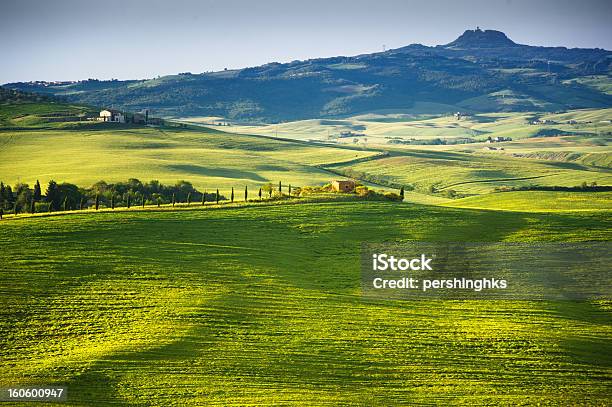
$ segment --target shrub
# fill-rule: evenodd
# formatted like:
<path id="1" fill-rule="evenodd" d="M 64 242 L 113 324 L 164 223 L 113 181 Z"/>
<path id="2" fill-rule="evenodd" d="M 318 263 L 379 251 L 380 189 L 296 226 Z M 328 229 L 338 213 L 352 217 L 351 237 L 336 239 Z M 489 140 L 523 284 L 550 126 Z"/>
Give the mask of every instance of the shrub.
<path id="1" fill-rule="evenodd" d="M 400 195 L 394 192 L 386 192 L 384 195 L 385 198 L 392 201 L 401 201 L 402 199 Z"/>
<path id="2" fill-rule="evenodd" d="M 36 202 L 34 206 L 34 209 L 36 213 L 49 212 L 50 204 L 49 202 Z"/>
<path id="3" fill-rule="evenodd" d="M 366 186 L 360 185 L 361 186 L 356 186 L 355 191 L 356 194 L 363 197 L 366 196 L 370 195 L 371 191 Z"/>

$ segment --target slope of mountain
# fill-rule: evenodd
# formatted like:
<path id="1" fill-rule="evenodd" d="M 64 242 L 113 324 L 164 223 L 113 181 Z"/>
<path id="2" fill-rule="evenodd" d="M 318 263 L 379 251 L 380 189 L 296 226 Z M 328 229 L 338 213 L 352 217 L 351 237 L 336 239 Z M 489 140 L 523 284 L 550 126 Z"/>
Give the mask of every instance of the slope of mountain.
<path id="1" fill-rule="evenodd" d="M 434 47 L 416 44 L 379 53 L 268 64 L 244 69 L 198 74 L 185 73 L 148 80 L 112 81 L 89 80 L 76 82 L 51 83 L 43 82 L 12 83 L 4 86 L 25 91 L 65 96 L 68 100 L 94 105 L 111 105 L 131 110 L 147 108 L 157 115 L 174 116 L 220 116 L 243 121 L 278 121 L 325 117 L 339 117 L 381 109 L 398 110 L 412 109 L 417 102 L 445 104 L 457 109 L 478 112 L 503 111 L 547 111 L 571 108 L 612 107 L 612 95 L 588 84 L 591 77 L 597 76 L 598 81 L 609 83 L 612 65 L 612 52 L 601 49 L 568 49 L 564 47 L 538 47 L 513 43 L 503 32 L 477 29 L 467 31 L 451 43 Z"/>

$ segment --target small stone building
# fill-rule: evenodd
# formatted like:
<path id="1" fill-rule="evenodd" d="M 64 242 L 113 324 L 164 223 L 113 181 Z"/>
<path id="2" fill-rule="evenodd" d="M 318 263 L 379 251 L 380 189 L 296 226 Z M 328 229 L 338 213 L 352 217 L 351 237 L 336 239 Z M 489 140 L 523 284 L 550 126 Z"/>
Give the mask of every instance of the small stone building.
<path id="1" fill-rule="evenodd" d="M 338 192 L 347 193 L 353 192 L 355 188 L 355 182 L 351 180 L 334 180 L 331 185 L 333 190 Z"/>

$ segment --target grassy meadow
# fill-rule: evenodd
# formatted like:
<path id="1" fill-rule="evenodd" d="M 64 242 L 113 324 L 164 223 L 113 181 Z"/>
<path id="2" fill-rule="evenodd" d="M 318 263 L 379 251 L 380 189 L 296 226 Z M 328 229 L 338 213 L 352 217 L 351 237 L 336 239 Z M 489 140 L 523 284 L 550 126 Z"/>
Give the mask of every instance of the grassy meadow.
<path id="1" fill-rule="evenodd" d="M 196 128 L 131 126 L 111 123 L 51 123 L 14 128 L 22 122 L 39 123 L 38 112 L 45 109 L 38 104 L 21 107 L 21 114 L 13 113 L 12 125 L 0 129 L 0 180 L 12 185 L 19 181 L 32 185 L 38 178 L 43 185 L 50 180 L 73 183 L 82 186 L 89 186 L 100 180 L 110 182 L 136 178 L 145 181 L 156 179 L 163 183 L 173 184 L 179 180 L 188 180 L 201 191 L 218 189 L 227 196 L 232 186 L 242 190 L 246 184 L 253 190 L 268 182 L 291 184 L 295 186 L 323 184 L 329 182 L 333 175 L 317 167 L 318 165 L 352 160 L 370 156 L 377 153 L 349 148 L 333 148 L 252 136 L 230 135 L 214 130 Z"/>
<path id="2" fill-rule="evenodd" d="M 333 165 L 331 168 L 350 174 L 367 174 L 372 178 L 400 185 L 411 185 L 420 191 L 425 191 L 431 186 L 441 192 L 451 189 L 463 194 L 483 194 L 491 192 L 497 187 L 510 186 L 516 187 L 533 185 L 548 186 L 576 186 L 584 182 L 590 183 L 595 182 L 599 185 L 610 185 L 612 181 L 612 172 L 607 168 L 593 167 L 571 162 L 510 157 L 498 154 L 474 153 L 455 151 L 412 150 L 403 152 L 394 152 L 388 157 L 364 162 Z"/>
<path id="3" fill-rule="evenodd" d="M 382 112 L 375 114 L 367 114 L 332 120 L 328 119 L 315 119 L 273 124 L 236 124 L 220 127 L 233 133 L 252 134 L 262 134 L 290 138 L 321 140 L 333 140 L 338 143 L 353 144 L 353 137 L 336 138 L 342 131 L 349 131 L 365 135 L 367 142 L 360 138 L 359 144 L 376 145 L 387 144 L 390 138 L 425 140 L 439 138 L 472 138 L 478 141 L 483 141 L 488 137 L 510 137 L 516 140 L 560 134 L 587 136 L 591 138 L 608 137 L 612 127 L 611 123 L 612 109 L 584 109 L 558 113 L 535 113 L 527 112 L 483 113 L 464 116 L 459 120 L 450 114 L 418 114 L 400 111 L 396 112 Z M 189 122 L 206 124 L 218 122 L 218 118 L 184 118 Z M 546 124 L 532 125 L 528 123 L 537 119 L 550 121 Z M 457 107 L 449 107 L 445 112 L 466 111 Z M 567 122 L 574 120 L 573 125 Z"/>
<path id="4" fill-rule="evenodd" d="M 386 301 L 366 299 L 360 295 L 359 250 L 361 242 L 408 241 L 562 241 L 609 240 L 612 223 L 608 213 L 521 214 L 378 202 L 330 202 L 202 210 L 162 211 L 86 212 L 60 216 L 23 218 L 6 222 L 0 227 L 2 286 L 1 350 L 0 385 L 67 384 L 72 405 L 110 404 L 117 405 L 241 405 L 284 404 L 308 405 L 433 403 L 498 404 L 608 404 L 609 396 L 611 322 L 608 303 L 482 301 Z"/>
<path id="5" fill-rule="evenodd" d="M 0 222 L 0 387 L 49 384 L 68 385 L 69 405 L 168 406 L 465 404 L 470 405 L 609 405 L 612 401 L 612 319 L 609 301 L 408 301 L 365 298 L 360 287 L 360 248 L 362 242 L 564 242 L 609 241 L 612 236 L 611 192 L 520 191 L 492 193 L 496 187 L 546 186 L 611 185 L 609 141 L 592 131 L 609 131 L 609 109 L 570 112 L 554 120 L 581 120 L 586 135 L 534 137 L 542 126 L 526 125 L 527 113 L 478 115 L 464 122 L 436 114 L 417 116 L 412 113 L 378 112 L 354 118 L 278 125 L 209 127 L 174 123 L 158 127 L 53 121 L 49 118 L 85 114 L 89 108 L 49 104 L 0 105 L 0 181 L 46 184 L 50 179 L 86 187 L 98 181 L 158 180 L 167 185 L 186 179 L 201 191 L 217 189 L 226 196 L 232 187 L 254 190 L 268 182 L 297 185 L 321 185 L 349 173 L 377 188 L 411 186 L 404 202 L 371 201 L 337 195 L 259 203 L 128 208 L 11 215 Z M 433 146 L 389 145 L 386 137 L 423 138 L 465 136 L 513 135 L 503 152 L 483 152 L 484 143 Z M 369 142 L 324 143 L 330 128 L 345 130 L 348 123 L 353 131 L 367 133 Z M 449 189 L 465 197 L 450 197 Z"/>
<path id="6" fill-rule="evenodd" d="M 576 192 L 554 191 L 510 191 L 512 192 L 494 193 L 475 196 L 447 201 L 444 205 L 456 207 L 495 210 L 504 210 L 528 212 L 562 212 L 585 211 L 602 211 L 609 212 L 612 204 L 612 193 L 608 192 Z"/>
<path id="7" fill-rule="evenodd" d="M 554 186 L 575 187 L 583 182 L 604 185 L 612 184 L 612 152 L 610 145 L 612 130 L 612 109 L 584 109 L 557 113 L 494 113 L 468 115 L 459 120 L 451 115 L 433 115 L 384 112 L 334 120 L 309 120 L 266 125 L 236 125 L 219 127 L 230 132 L 257 134 L 281 138 L 325 142 L 332 146 L 348 146 L 365 151 L 387 151 L 391 155 L 374 160 L 346 161 L 322 166 L 344 174 L 363 178 L 382 185 L 412 185 L 419 193 L 427 193 L 433 189 L 443 195 L 450 189 L 461 195 L 477 195 L 489 193 L 499 187 Z M 513 141 L 498 143 L 485 143 L 487 137 L 509 137 Z M 211 123 L 210 118 L 191 118 L 190 122 Z M 342 132 L 351 132 L 359 135 L 338 138 Z M 450 144 L 425 144 L 437 139 L 442 140 Z M 471 140 L 473 142 L 454 144 L 457 139 Z M 403 143 L 412 140 L 413 144 L 389 143 L 398 140 Z M 538 119 L 544 124 L 529 124 Z M 491 147 L 499 150 L 486 150 Z"/>

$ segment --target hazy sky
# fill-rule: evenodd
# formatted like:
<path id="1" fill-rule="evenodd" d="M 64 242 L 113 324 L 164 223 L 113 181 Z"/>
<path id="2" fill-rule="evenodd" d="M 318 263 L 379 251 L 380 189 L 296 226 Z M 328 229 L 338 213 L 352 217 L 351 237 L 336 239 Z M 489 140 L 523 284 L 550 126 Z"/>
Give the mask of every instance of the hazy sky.
<path id="1" fill-rule="evenodd" d="M 424 1 L 376 0 L 169 0 L 125 1 L 115 0 L 0 0 L 0 83 L 34 80 L 74 80 L 90 78 L 109 79 L 147 78 L 186 71 L 199 72 L 259 65 L 267 62 L 364 53 L 381 51 L 383 44 L 392 49 L 413 43 L 435 45 L 450 42 L 467 29 L 480 28 L 502 30 L 515 42 L 535 45 L 601 48 L 612 49 L 612 0 L 428 0 Z"/>

